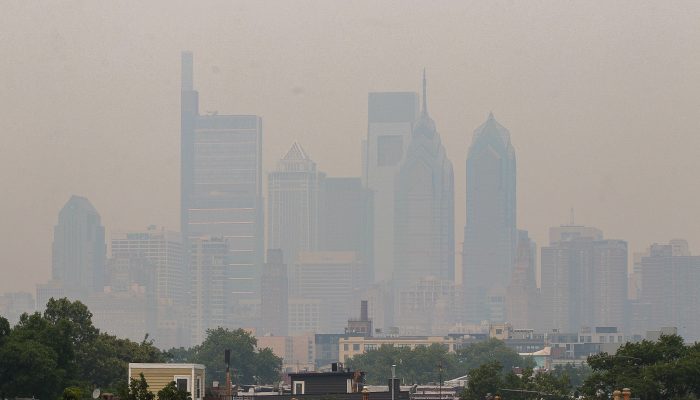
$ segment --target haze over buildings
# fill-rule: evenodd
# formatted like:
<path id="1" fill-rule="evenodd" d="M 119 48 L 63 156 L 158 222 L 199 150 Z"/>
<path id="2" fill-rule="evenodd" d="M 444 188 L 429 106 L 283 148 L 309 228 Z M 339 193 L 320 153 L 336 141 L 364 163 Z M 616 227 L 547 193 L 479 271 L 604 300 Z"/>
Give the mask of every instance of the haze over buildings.
<path id="1" fill-rule="evenodd" d="M 0 178 L 8 195 L 3 198 L 2 250 L 4 308 L 14 315 L 31 302 L 17 290 L 35 291 L 39 309 L 49 297 L 70 296 L 91 303 L 103 328 L 111 321 L 139 321 L 123 333 L 133 338 L 152 329 L 159 346 L 200 342 L 207 327 L 247 327 L 279 334 L 340 333 L 361 298 L 369 301 L 367 312 L 379 334 L 442 334 L 480 329 L 484 321 L 575 332 L 601 325 L 639 332 L 664 324 L 678 326 L 680 333 L 692 336 L 699 302 L 692 288 L 699 266 L 682 240 L 659 246 L 674 236 L 700 243 L 697 178 L 700 94 L 691 83 L 700 82 L 700 7 L 695 3 L 651 4 L 447 3 L 433 7 L 418 3 L 209 4 L 157 3 L 152 4 L 8 5 L 0 20 L 6 30 L 0 76 L 5 76 L 0 127 L 8 136 L 0 151 Z M 419 98 L 419 71 L 426 66 L 431 77 L 429 114 L 424 81 L 422 102 Z M 580 219 L 601 229 L 560 224 L 572 206 Z M 628 253 L 648 246 L 654 244 L 629 267 Z M 153 223 L 168 227 L 164 230 L 140 229 Z M 276 323 L 261 320 L 261 315 L 278 315 Z"/>

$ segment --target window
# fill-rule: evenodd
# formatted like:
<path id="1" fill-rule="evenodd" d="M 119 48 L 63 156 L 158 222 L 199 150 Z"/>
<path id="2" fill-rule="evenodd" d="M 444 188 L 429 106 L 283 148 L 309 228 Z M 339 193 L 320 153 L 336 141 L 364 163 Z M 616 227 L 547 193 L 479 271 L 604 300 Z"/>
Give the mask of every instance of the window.
<path id="1" fill-rule="evenodd" d="M 195 398 L 199 399 L 200 397 L 201 399 L 201 378 L 199 377 L 197 377 L 195 383 Z"/>
<path id="2" fill-rule="evenodd" d="M 344 351 L 348 351 L 349 350 L 349 346 L 348 344 L 344 344 Z"/>
<path id="3" fill-rule="evenodd" d="M 353 344 L 353 351 L 359 351 L 360 349 L 360 344 Z"/>
<path id="4" fill-rule="evenodd" d="M 176 376 L 174 380 L 176 383 L 177 388 L 180 390 L 189 391 L 189 381 L 188 377 Z"/>

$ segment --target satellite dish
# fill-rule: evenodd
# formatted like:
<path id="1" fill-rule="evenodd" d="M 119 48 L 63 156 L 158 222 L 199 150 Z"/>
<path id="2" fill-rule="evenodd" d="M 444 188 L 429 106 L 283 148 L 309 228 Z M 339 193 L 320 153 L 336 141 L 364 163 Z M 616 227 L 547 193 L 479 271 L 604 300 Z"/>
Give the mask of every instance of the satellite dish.
<path id="1" fill-rule="evenodd" d="M 99 388 L 97 388 L 93 390 L 92 394 L 92 398 L 95 399 L 99 398 L 101 393 L 101 392 Z"/>

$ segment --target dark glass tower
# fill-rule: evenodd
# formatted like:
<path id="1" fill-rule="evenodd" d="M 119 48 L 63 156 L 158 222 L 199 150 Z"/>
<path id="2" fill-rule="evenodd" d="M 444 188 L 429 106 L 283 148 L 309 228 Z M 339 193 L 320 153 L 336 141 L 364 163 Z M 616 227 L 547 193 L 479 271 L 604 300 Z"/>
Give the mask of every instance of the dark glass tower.
<path id="1" fill-rule="evenodd" d="M 463 288 L 465 292 L 466 320 L 472 322 L 479 322 L 484 320 L 501 321 L 505 318 L 505 292 L 510 282 L 514 263 L 517 239 L 516 218 L 516 162 L 514 149 L 511 144 L 509 131 L 496 121 L 493 114 L 489 114 L 487 120 L 475 130 L 466 163 L 466 219 L 463 254 Z"/>

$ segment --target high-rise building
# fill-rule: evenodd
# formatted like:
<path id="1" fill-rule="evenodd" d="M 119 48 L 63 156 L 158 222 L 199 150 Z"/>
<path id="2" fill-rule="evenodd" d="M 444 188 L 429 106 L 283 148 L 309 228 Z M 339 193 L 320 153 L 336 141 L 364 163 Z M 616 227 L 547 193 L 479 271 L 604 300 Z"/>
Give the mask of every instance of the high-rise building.
<path id="1" fill-rule="evenodd" d="M 363 179 L 366 187 L 373 191 L 374 200 L 373 222 L 374 232 L 373 236 L 374 244 L 374 282 L 388 281 L 392 279 L 394 264 L 394 210 L 395 176 L 404 158 L 410 142 L 414 124 L 419 114 L 418 94 L 411 92 L 381 92 L 368 94 L 368 132 L 363 151 Z"/>
<path id="2" fill-rule="evenodd" d="M 318 250 L 323 251 L 354 251 L 363 262 L 367 264 L 369 274 L 373 272 L 372 264 L 373 260 L 373 226 L 372 222 L 373 214 L 372 191 L 364 187 L 360 177 L 322 177 L 320 187 L 319 220 L 319 235 Z"/>
<path id="3" fill-rule="evenodd" d="M 314 303 L 308 303 L 307 299 L 313 301 L 318 300 L 318 313 L 319 317 L 317 333 L 327 333 L 342 332 L 348 319 L 353 313 L 360 289 L 367 286 L 366 281 L 367 277 L 366 268 L 354 252 L 300 252 L 297 261 L 292 267 L 290 275 L 290 309 L 300 305 L 312 307 Z M 299 319 L 290 313 L 290 334 L 299 333 L 298 329 L 292 326 Z M 305 300 L 299 303 L 298 299 Z"/>
<path id="4" fill-rule="evenodd" d="M 470 322 L 489 320 L 493 322 L 501 322 L 505 316 L 505 297 L 506 289 L 510 282 L 514 263 L 517 239 L 516 218 L 516 162 L 514 149 L 511 144 L 509 131 L 496 121 L 493 114 L 489 114 L 487 120 L 475 130 L 466 163 L 466 224 L 464 230 L 463 265 L 463 287 L 466 304 L 466 319 Z"/>
<path id="5" fill-rule="evenodd" d="M 454 280 L 454 181 L 452 164 L 447 157 L 434 123 L 427 110 L 426 83 L 424 74 L 423 79 L 423 104 L 421 114 L 413 128 L 412 137 L 405 156 L 396 175 L 394 190 L 394 265 L 392 281 L 397 290 L 409 288 L 423 278 L 430 277 L 441 280 Z"/>
<path id="6" fill-rule="evenodd" d="M 543 328 L 569 332 L 576 331 L 583 327 L 606 326 L 624 327 L 626 323 L 627 281 L 627 243 L 620 240 L 607 240 L 602 238 L 602 232 L 594 228 L 572 225 L 568 225 L 556 230 L 550 230 L 550 239 L 554 241 L 541 249 L 541 311 Z"/>
<path id="7" fill-rule="evenodd" d="M 25 292 L 10 292 L 8 293 L 0 294 L 0 315 L 7 319 L 12 327 L 19 321 L 20 316 L 24 313 L 30 314 L 34 312 L 36 307 L 34 297 L 31 293 Z"/>
<path id="8" fill-rule="evenodd" d="M 277 169 L 268 175 L 268 247 L 274 249 L 281 249 L 288 261 L 294 262 L 299 251 L 312 251 L 317 249 L 319 188 L 319 174 L 316 169 L 316 165 L 299 144 L 295 142 L 287 153 L 277 164 Z"/>
<path id="9" fill-rule="evenodd" d="M 254 115 L 221 115 L 214 112 L 207 115 L 199 115 L 198 104 L 198 94 L 193 88 L 193 58 L 191 53 L 185 52 L 182 56 L 181 128 L 181 229 L 184 239 L 203 237 L 222 237 L 226 242 L 229 254 L 225 274 L 226 280 L 231 283 L 230 290 L 225 296 L 231 297 L 233 309 L 227 315 L 231 326 L 249 326 L 257 324 L 260 299 L 260 272 L 263 260 L 264 239 L 262 184 L 262 119 Z"/>
<path id="10" fill-rule="evenodd" d="M 199 237 L 190 239 L 191 292 L 190 317 L 192 321 L 190 331 L 192 345 L 200 345 L 206 337 L 206 330 L 220 327 L 233 328 L 231 318 L 233 298 L 230 294 L 233 284 L 228 277 L 231 253 L 226 240 L 222 238 Z"/>
<path id="11" fill-rule="evenodd" d="M 105 234 L 100 215 L 87 198 L 76 196 L 72 196 L 59 213 L 58 223 L 54 229 L 54 238 L 52 252 L 52 279 L 62 286 L 67 296 L 73 299 L 85 300 L 90 293 L 103 290 L 106 256 Z M 39 304 L 39 308 L 43 310 L 44 304 Z"/>
<path id="12" fill-rule="evenodd" d="M 154 226 L 149 226 L 145 231 L 114 232 L 111 236 L 111 251 L 113 259 L 134 260 L 145 260 L 149 262 L 154 270 L 154 279 L 151 285 L 145 284 L 147 290 L 153 293 L 157 309 L 156 320 L 156 332 L 151 332 L 157 345 L 162 348 L 189 345 L 188 318 L 186 307 L 188 300 L 188 275 L 183 262 L 183 246 L 181 233 L 158 229 Z"/>
<path id="13" fill-rule="evenodd" d="M 510 283 L 508 287 L 506 298 L 506 320 L 512 326 L 520 328 L 533 328 L 537 326 L 538 304 L 537 280 L 536 279 L 536 244 L 529 236 L 527 231 L 523 230 L 518 230 L 518 238 L 516 250 L 515 261 Z"/>
<path id="14" fill-rule="evenodd" d="M 287 266 L 284 262 L 283 257 L 283 252 L 278 249 L 271 249 L 267 251 L 267 259 L 264 268 L 261 280 L 261 327 L 263 335 L 271 334 L 277 336 L 286 336 L 288 325 L 288 281 Z"/>
<path id="15" fill-rule="evenodd" d="M 686 241 L 676 239 L 670 244 L 651 244 L 649 255 L 641 258 L 641 280 L 640 303 L 645 304 L 648 315 L 646 319 L 646 330 L 655 330 L 661 327 L 677 327 L 680 335 L 690 342 L 700 340 L 700 295 L 698 291 L 700 284 L 700 256 L 691 256 Z"/>

